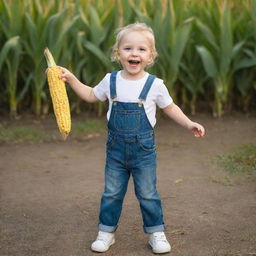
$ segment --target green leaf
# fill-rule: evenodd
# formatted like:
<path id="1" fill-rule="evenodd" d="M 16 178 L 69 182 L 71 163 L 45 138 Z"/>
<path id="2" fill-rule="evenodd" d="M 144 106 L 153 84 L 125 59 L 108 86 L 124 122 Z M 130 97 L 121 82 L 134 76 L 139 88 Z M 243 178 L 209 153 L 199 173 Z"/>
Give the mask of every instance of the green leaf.
<path id="1" fill-rule="evenodd" d="M 236 64 L 234 68 L 235 71 L 246 68 L 250 68 L 251 67 L 256 66 L 256 58 L 251 59 L 245 58 L 243 59 Z"/>
<path id="2" fill-rule="evenodd" d="M 229 71 L 231 62 L 232 60 L 233 40 L 233 33 L 231 23 L 231 17 L 230 12 L 227 7 L 226 4 L 223 12 L 221 12 L 220 28 L 221 32 L 220 39 L 220 50 L 221 48 L 220 55 L 220 70 L 221 70 L 223 74 L 225 74 Z"/>
<path id="3" fill-rule="evenodd" d="M 209 43 L 213 46 L 216 51 L 220 50 L 219 49 L 219 45 L 218 47 L 217 40 L 215 35 L 216 34 L 212 32 L 210 28 L 198 19 L 196 19 L 196 24 L 198 28 L 199 28 L 201 32 L 206 38 L 208 42 Z"/>
<path id="4" fill-rule="evenodd" d="M 103 31 L 103 29 L 99 15 L 95 8 L 89 4 L 88 3 L 88 7 L 90 11 L 90 27 L 89 25 L 91 36 L 91 41 L 95 44 L 99 45 L 99 39 L 101 38 Z"/>
<path id="5" fill-rule="evenodd" d="M 57 38 L 57 42 L 56 45 L 61 45 L 61 43 L 67 35 L 69 32 L 70 31 L 75 27 L 79 19 L 79 17 L 77 14 L 75 17 L 74 16 L 70 22 L 69 20 L 69 24 L 65 26 L 63 30 L 59 34 Z"/>
<path id="6" fill-rule="evenodd" d="M 85 48 L 88 50 L 100 60 L 105 67 L 109 69 L 109 66 L 110 68 L 112 64 L 111 62 L 106 56 L 104 52 L 98 47 L 92 43 L 88 41 L 85 41 L 84 44 Z"/>
<path id="7" fill-rule="evenodd" d="M 206 47 L 202 46 L 196 46 L 196 48 L 202 60 L 203 64 L 204 67 L 206 72 L 209 77 L 214 78 L 217 76 L 218 72 L 217 66 L 212 54 L 211 53 Z"/>
<path id="8" fill-rule="evenodd" d="M 190 32 L 191 27 L 190 24 L 187 24 L 182 26 L 178 29 L 177 29 L 173 45 L 172 46 L 172 63 L 176 70 L 177 69 L 178 69 L 182 55 L 184 51 Z"/>
<path id="9" fill-rule="evenodd" d="M 242 42 L 239 42 L 233 47 L 232 52 L 232 59 L 234 59 L 237 55 L 242 49 L 242 48 L 244 45 L 245 41 L 240 41 Z"/>
<path id="10" fill-rule="evenodd" d="M 3 47 L 0 54 L 0 70 L 1 70 L 3 63 L 6 61 L 8 54 L 10 50 L 18 51 L 19 46 L 20 36 L 15 36 L 11 38 L 7 41 L 6 42 Z"/>

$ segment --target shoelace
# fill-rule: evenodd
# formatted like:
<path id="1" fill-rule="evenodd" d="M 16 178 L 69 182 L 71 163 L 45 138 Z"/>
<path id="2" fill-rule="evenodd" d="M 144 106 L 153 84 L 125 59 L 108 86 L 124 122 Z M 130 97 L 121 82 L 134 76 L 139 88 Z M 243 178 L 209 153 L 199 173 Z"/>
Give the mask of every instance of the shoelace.
<path id="1" fill-rule="evenodd" d="M 153 235 L 156 242 L 157 241 L 167 242 L 165 234 L 161 233 L 156 233 Z"/>

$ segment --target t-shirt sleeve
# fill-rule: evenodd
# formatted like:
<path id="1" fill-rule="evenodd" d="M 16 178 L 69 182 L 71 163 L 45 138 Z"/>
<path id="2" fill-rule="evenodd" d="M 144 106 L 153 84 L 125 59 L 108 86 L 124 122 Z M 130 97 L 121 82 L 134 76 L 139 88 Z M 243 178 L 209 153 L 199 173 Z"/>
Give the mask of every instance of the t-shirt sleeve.
<path id="1" fill-rule="evenodd" d="M 101 101 L 106 101 L 108 99 L 107 94 L 109 90 L 109 84 L 110 74 L 106 74 L 106 75 L 99 83 L 99 84 L 94 87 L 93 90 L 94 95 Z"/>
<path id="2" fill-rule="evenodd" d="M 159 89 L 158 93 L 159 91 L 157 98 L 157 102 L 156 102 L 159 108 L 164 108 L 171 104 L 172 102 L 173 104 L 173 100 L 170 95 L 167 88 L 163 82 L 163 80 L 159 85 Z"/>

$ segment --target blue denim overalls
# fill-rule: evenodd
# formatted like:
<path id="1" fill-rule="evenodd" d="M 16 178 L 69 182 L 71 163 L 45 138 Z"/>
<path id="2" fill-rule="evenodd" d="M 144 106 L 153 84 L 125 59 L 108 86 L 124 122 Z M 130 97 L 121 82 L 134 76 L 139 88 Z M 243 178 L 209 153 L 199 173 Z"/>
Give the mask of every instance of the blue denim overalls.
<path id="1" fill-rule="evenodd" d="M 134 181 L 135 192 L 136 196 L 139 201 L 144 225 L 144 232 L 149 233 L 164 231 L 164 226 L 161 201 L 156 189 L 156 149 L 155 144 L 154 131 L 146 115 L 142 101 L 145 101 L 148 93 L 155 78 L 156 77 L 150 74 L 139 97 L 141 103 L 128 103 L 115 101 L 116 95 L 116 78 L 117 72 L 112 72 L 110 78 L 110 95 L 113 101 L 112 108 L 108 124 L 108 132 L 105 173 L 105 189 L 101 201 L 99 221 L 99 230 L 107 232 L 113 232 L 116 230 L 122 207 L 123 200 L 126 192 L 130 174 L 132 174 Z"/>

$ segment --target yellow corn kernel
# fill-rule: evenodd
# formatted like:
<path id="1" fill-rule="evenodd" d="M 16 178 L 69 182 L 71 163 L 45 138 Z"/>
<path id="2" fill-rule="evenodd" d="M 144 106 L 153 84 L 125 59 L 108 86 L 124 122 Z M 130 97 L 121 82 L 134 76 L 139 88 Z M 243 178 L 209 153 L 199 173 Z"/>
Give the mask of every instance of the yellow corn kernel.
<path id="1" fill-rule="evenodd" d="M 60 132 L 61 133 L 64 140 L 66 139 L 71 130 L 71 119 L 69 102 L 66 90 L 65 83 L 58 77 L 61 75 L 61 71 L 59 67 L 57 67 L 49 50 L 47 48 L 45 51 L 45 55 L 47 60 L 48 66 L 47 76 L 49 87 L 51 97 L 53 105 L 54 112 Z"/>

